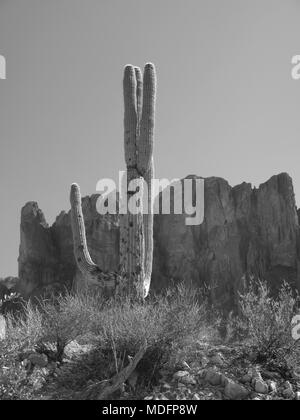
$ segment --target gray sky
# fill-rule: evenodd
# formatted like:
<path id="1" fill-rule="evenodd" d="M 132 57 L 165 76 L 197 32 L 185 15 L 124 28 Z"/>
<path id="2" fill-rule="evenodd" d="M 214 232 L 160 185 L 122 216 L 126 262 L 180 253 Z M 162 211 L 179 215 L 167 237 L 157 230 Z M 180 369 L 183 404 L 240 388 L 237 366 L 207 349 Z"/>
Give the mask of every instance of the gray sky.
<path id="1" fill-rule="evenodd" d="M 7 59 L 7 80 L 0 80 L 0 187 L 2 202 L 0 225 L 0 276 L 17 274 L 20 210 L 26 201 L 37 201 L 51 224 L 60 210 L 69 208 L 69 187 L 72 182 L 78 182 L 84 195 L 94 193 L 97 180 L 106 177 L 117 179 L 119 169 L 124 169 L 122 122 L 123 118 L 122 73 L 124 65 L 129 63 L 141 66 L 148 61 L 156 63 L 158 79 L 155 156 L 156 176 L 171 178 L 192 174 L 224 177 L 232 185 L 246 181 L 258 185 L 274 174 L 286 171 L 293 177 L 298 203 L 300 199 L 300 174 L 299 149 L 300 119 L 299 114 L 300 82 L 291 79 L 291 57 L 300 53 L 300 0 L 41 0 L 0 0 L 0 51 Z"/>

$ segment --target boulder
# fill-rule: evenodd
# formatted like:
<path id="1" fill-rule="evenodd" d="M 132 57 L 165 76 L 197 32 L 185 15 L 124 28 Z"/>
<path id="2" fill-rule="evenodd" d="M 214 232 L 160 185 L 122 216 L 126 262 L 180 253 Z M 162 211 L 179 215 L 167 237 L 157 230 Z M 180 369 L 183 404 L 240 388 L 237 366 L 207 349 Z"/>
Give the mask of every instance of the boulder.
<path id="1" fill-rule="evenodd" d="M 211 369 L 207 369 L 205 376 L 205 380 L 210 384 L 214 386 L 222 385 L 223 383 L 224 377 L 223 379 L 223 374 L 219 372 L 215 369 L 213 368 L 209 368 Z"/>
<path id="2" fill-rule="evenodd" d="M 288 381 L 287 380 L 284 384 L 284 388 L 282 392 L 283 397 L 287 399 L 293 399 L 295 398 L 295 394 L 293 390 L 293 388 L 290 382 Z"/>
<path id="3" fill-rule="evenodd" d="M 263 394 L 268 394 L 269 390 L 269 386 L 268 385 L 265 381 L 261 380 L 255 380 L 254 388 L 256 393 Z"/>
<path id="4" fill-rule="evenodd" d="M 277 393 L 277 383 L 274 381 L 268 381 L 269 391 L 272 393 Z"/>
<path id="5" fill-rule="evenodd" d="M 47 366 L 48 362 L 48 357 L 44 354 L 37 353 L 33 353 L 28 356 L 28 360 L 31 364 L 40 368 L 43 368 Z"/>
<path id="6" fill-rule="evenodd" d="M 180 380 L 185 377 L 189 375 L 189 372 L 187 371 L 177 371 L 175 374 L 174 372 L 173 379 L 177 380 Z"/>
<path id="7" fill-rule="evenodd" d="M 224 389 L 225 396 L 232 400 L 239 400 L 247 398 L 249 394 L 249 391 L 243 386 L 231 380 L 228 380 L 225 386 L 225 391 Z"/>
<path id="8" fill-rule="evenodd" d="M 223 356 L 219 353 L 218 353 L 214 355 L 210 358 L 210 363 L 214 364 L 212 365 L 220 366 L 220 367 L 225 365 L 225 361 Z"/>

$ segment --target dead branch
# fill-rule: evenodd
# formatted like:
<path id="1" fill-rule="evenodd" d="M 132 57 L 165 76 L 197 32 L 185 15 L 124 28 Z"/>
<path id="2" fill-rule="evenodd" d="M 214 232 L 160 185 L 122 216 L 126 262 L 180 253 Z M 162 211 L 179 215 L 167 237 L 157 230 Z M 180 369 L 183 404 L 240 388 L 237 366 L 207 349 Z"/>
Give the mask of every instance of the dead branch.
<path id="1" fill-rule="evenodd" d="M 113 393 L 117 390 L 122 386 L 124 382 L 126 382 L 131 375 L 135 369 L 137 365 L 144 355 L 146 351 L 147 347 L 147 343 L 146 340 L 134 357 L 127 366 L 113 377 L 106 383 L 104 388 L 96 399 L 101 400 L 107 399 L 108 396 Z"/>
<path id="2" fill-rule="evenodd" d="M 108 396 L 120 388 L 129 378 L 144 355 L 147 349 L 147 342 L 145 341 L 136 354 L 134 358 L 132 358 L 127 366 L 110 379 L 94 383 L 88 387 L 84 395 L 84 399 L 91 399 L 102 400 L 107 399 Z"/>

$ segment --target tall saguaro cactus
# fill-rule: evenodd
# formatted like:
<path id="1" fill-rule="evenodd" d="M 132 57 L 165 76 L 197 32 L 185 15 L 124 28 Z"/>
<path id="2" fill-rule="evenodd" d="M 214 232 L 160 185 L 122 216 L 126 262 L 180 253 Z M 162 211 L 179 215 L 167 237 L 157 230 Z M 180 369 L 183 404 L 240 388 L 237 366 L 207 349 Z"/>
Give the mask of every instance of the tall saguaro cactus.
<path id="1" fill-rule="evenodd" d="M 154 126 L 154 122 L 156 87 L 156 77 L 154 65 L 149 63 L 145 66 L 143 78 L 140 69 L 129 65 L 125 67 L 123 84 L 124 88 L 124 137 L 125 159 L 127 167 L 127 172 L 128 184 L 134 179 L 142 178 L 146 182 L 148 191 L 148 206 L 147 210 L 141 219 L 140 215 L 127 215 L 128 220 L 125 227 L 121 229 L 121 264 L 125 270 L 127 276 L 132 277 L 135 272 L 137 284 L 142 284 L 144 296 L 148 294 L 151 278 L 152 270 L 153 248 L 153 189 L 152 180 L 154 175 L 153 158 Z"/>
<path id="2" fill-rule="evenodd" d="M 140 68 L 129 65 L 125 67 L 123 81 L 124 103 L 124 143 L 125 159 L 127 170 L 127 191 L 126 204 L 130 203 L 130 197 L 137 191 L 129 187 L 139 188 L 139 196 L 144 195 L 143 182 L 147 184 L 148 190 L 147 208 L 143 215 L 142 200 L 137 212 L 127 211 L 127 214 L 120 215 L 120 271 L 119 275 L 112 273 L 104 273 L 91 259 L 87 247 L 84 223 L 81 206 L 80 188 L 74 183 L 71 188 L 71 216 L 75 258 L 81 272 L 88 283 L 96 283 L 109 290 L 125 290 L 133 293 L 138 297 L 146 297 L 149 291 L 152 271 L 153 249 L 153 189 L 152 180 L 154 175 L 153 156 L 154 122 L 156 87 L 156 77 L 154 65 L 149 63 L 145 65 L 143 77 Z"/>

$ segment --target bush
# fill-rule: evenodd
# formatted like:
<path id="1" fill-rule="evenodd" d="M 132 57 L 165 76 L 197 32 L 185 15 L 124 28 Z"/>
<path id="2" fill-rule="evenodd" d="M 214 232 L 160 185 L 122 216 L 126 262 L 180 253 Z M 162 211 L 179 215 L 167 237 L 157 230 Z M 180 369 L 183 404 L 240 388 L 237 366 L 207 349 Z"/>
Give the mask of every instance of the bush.
<path id="1" fill-rule="evenodd" d="M 48 300 L 42 301 L 40 303 L 39 313 L 42 317 L 43 331 L 39 341 L 40 350 L 43 350 L 43 344 L 52 343 L 55 345 L 56 351 L 55 357 L 57 361 L 61 362 L 63 358 L 65 348 L 69 343 L 87 332 L 91 321 L 91 313 L 89 305 L 89 297 L 86 293 L 81 295 L 68 293 L 63 296 L 53 297 Z"/>
<path id="2" fill-rule="evenodd" d="M 124 300 L 112 300 L 100 311 L 95 311 L 93 319 L 93 332 L 97 337 L 99 347 L 105 357 L 109 355 L 113 356 L 115 370 L 119 369 L 122 364 L 126 363 L 127 356 L 135 356 L 143 342 L 147 341 L 147 350 L 142 360 L 138 365 L 138 369 L 145 381 L 150 381 L 155 377 L 158 370 L 164 365 L 174 363 L 179 352 L 186 347 L 187 342 L 193 337 L 194 341 L 203 331 L 207 314 L 205 300 L 199 305 L 197 293 L 191 288 L 180 285 L 166 291 L 165 295 L 150 297 L 145 303 L 133 302 L 128 298 Z"/>
<path id="3" fill-rule="evenodd" d="M 85 388 L 87 383 L 96 383 L 111 378 L 129 363 L 128 358 L 134 357 L 146 340 L 147 349 L 137 368 L 140 392 L 157 381 L 159 369 L 173 366 L 178 360 L 188 360 L 191 349 L 190 342 L 194 343 L 206 332 L 207 306 L 206 301 L 201 299 L 193 288 L 179 285 L 168 290 L 164 295 L 149 297 L 144 303 L 133 301 L 129 298 L 122 299 L 116 298 L 106 301 L 100 296 L 95 295 L 83 298 L 88 301 L 89 324 L 85 334 L 80 338 L 79 342 L 93 344 L 92 350 L 78 358 L 73 366 L 57 379 L 60 385 L 68 395 L 69 390 L 81 392 Z M 82 299 L 81 295 L 76 295 L 75 299 Z"/>
<path id="4" fill-rule="evenodd" d="M 6 315 L 7 325 L 7 335 L 6 342 L 10 345 L 12 353 L 16 349 L 19 353 L 37 349 L 42 352 L 48 345 L 54 345 L 56 350 L 56 359 L 61 362 L 66 345 L 87 331 L 91 322 L 91 314 L 89 302 L 89 297 L 87 294 L 75 295 L 69 293 L 45 300 L 38 301 L 35 305 L 31 301 L 23 304 L 22 312 L 16 315 L 10 314 Z"/>
<path id="5" fill-rule="evenodd" d="M 20 362 L 20 354 L 30 349 L 32 350 L 38 341 L 42 336 L 42 315 L 29 304 L 24 307 L 24 314 L 15 318 L 11 313 L 6 315 L 6 338 L 0 341 L 0 400 L 21 400 L 31 399 L 33 394 L 33 388 L 28 377 L 25 367 Z"/>
<path id="6" fill-rule="evenodd" d="M 49 356 L 49 354 L 58 361 L 62 361 L 65 346 L 70 342 L 86 332 L 90 323 L 90 302 L 94 302 L 94 299 L 86 294 L 77 295 L 67 294 L 66 295 L 41 301 L 36 304 L 29 302 L 22 304 L 22 310 L 15 315 L 12 311 L 6 315 L 6 336 L 5 340 L 0 340 L 0 400 L 9 399 L 17 400 L 32 399 L 35 395 L 35 385 L 43 382 L 40 372 L 36 370 L 29 373 L 20 361 L 33 351 L 44 352 Z M 52 347 L 56 350 L 51 352 Z"/>
<path id="7" fill-rule="evenodd" d="M 137 368 L 141 389 L 155 382 L 158 377 L 157 373 L 163 367 L 169 367 L 182 358 L 188 362 L 191 349 L 191 343 L 195 343 L 202 335 L 207 333 L 206 323 L 208 315 L 207 302 L 191 287 L 179 285 L 170 289 L 162 295 L 149 297 L 145 302 L 133 301 L 129 298 L 122 299 L 118 298 L 106 300 L 99 294 L 89 291 L 66 295 L 41 301 L 36 306 L 29 302 L 24 306 L 22 314 L 7 316 L 7 339 L 5 343 L 6 349 L 0 352 L 10 353 L 10 361 L 5 360 L 6 366 L 10 366 L 10 378 L 5 386 L 8 391 L 7 383 L 14 384 L 14 378 L 20 377 L 24 381 L 24 372 L 19 373 L 20 365 L 15 363 L 20 353 L 31 351 L 43 352 L 50 356 L 51 348 L 55 350 L 55 360 L 63 361 L 64 351 L 67 344 L 76 339 L 80 344 L 89 344 L 87 353 L 75 355 L 71 364 L 66 364 L 54 381 L 53 389 L 63 389 L 74 394 L 75 390 L 81 391 L 89 381 L 97 382 L 109 379 L 128 364 L 128 358 L 134 357 L 144 342 L 147 341 L 147 349 Z M 15 394 L 18 394 L 18 385 L 13 385 Z"/>
<path id="8" fill-rule="evenodd" d="M 282 286 L 276 299 L 271 296 L 270 290 L 265 282 L 260 282 L 256 283 L 251 283 L 249 289 L 245 294 L 240 296 L 240 318 L 235 321 L 235 326 L 238 331 L 238 335 L 246 338 L 249 344 L 257 354 L 258 361 L 278 361 L 284 362 L 284 359 L 289 356 L 294 347 L 294 342 L 292 336 L 292 330 L 291 323 L 296 311 L 298 301 L 298 297 L 285 282 Z"/>
<path id="9" fill-rule="evenodd" d="M 43 317 L 40 311 L 30 302 L 23 304 L 22 312 L 21 312 L 16 315 L 10 313 L 6 315 L 6 345 L 10 347 L 10 352 L 13 354 L 19 353 L 23 351 L 33 350 L 38 342 L 42 339 L 44 332 Z"/>

